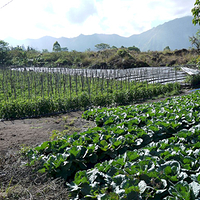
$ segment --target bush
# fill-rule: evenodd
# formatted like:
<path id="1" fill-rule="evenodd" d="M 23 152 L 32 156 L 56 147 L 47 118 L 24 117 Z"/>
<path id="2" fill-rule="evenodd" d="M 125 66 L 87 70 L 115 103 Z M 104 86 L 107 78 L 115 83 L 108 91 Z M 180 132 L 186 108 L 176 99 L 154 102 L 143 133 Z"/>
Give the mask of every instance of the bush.
<path id="1" fill-rule="evenodd" d="M 190 87 L 195 87 L 200 85 L 200 75 L 198 74 L 199 75 L 187 76 L 186 81 L 188 83 L 192 86 Z"/>
<path id="2" fill-rule="evenodd" d="M 117 55 L 121 56 L 119 57 L 124 57 L 128 55 L 128 52 L 124 49 L 120 49 L 117 51 Z"/>
<path id="3" fill-rule="evenodd" d="M 110 94 L 99 94 L 91 97 L 92 99 L 92 104 L 95 106 L 105 107 L 111 105 L 112 105 L 113 99 L 112 101 L 113 97 L 112 99 L 113 96 Z"/>
<path id="4" fill-rule="evenodd" d="M 117 91 L 119 92 L 115 92 L 114 95 L 114 100 L 117 105 L 126 105 L 128 101 L 127 102 L 127 97 L 128 97 L 127 93 L 123 91 Z"/>
<path id="5" fill-rule="evenodd" d="M 80 107 L 85 109 L 89 107 L 91 105 L 91 101 L 89 96 L 87 92 L 82 92 L 80 96 L 79 97 L 79 105 Z"/>

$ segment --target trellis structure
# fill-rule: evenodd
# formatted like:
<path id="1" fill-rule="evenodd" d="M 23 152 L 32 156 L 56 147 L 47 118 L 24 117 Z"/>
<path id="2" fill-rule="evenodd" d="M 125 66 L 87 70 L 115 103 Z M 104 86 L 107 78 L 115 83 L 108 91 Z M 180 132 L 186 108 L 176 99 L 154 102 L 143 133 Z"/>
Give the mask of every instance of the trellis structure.
<path id="1" fill-rule="evenodd" d="M 109 79 L 125 80 L 152 83 L 160 83 L 164 84 L 174 82 L 183 82 L 188 74 L 184 71 L 179 69 L 181 68 L 179 67 L 145 67 L 141 68 L 121 69 L 80 69 L 58 68 L 42 68 L 36 67 L 34 68 L 27 68 L 25 69 L 29 71 L 44 72 L 51 72 L 53 73 L 58 72 L 66 74 L 75 75 L 79 75 L 87 77 L 94 77 Z M 24 70 L 24 68 L 16 68 L 19 70 Z"/>

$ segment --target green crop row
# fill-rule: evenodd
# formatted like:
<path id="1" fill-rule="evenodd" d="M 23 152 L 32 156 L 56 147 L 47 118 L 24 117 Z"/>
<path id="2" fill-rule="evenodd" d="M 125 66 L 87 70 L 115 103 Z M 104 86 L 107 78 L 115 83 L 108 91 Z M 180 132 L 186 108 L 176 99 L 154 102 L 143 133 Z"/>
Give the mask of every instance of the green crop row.
<path id="1" fill-rule="evenodd" d="M 29 157 L 30 164 L 39 163 L 41 172 L 47 172 L 55 177 L 61 176 L 65 179 L 70 190 L 72 198 L 77 199 L 132 199 L 133 195 L 136 199 L 198 199 L 200 196 L 200 161 L 199 157 L 200 137 L 199 118 L 200 120 L 200 95 L 198 92 L 191 95 L 167 99 L 164 101 L 148 104 L 128 106 L 107 109 L 107 108 L 87 110 L 83 115 L 84 118 L 94 120 L 98 126 L 79 134 L 75 133 L 69 136 L 65 136 L 53 141 L 49 141 L 45 142 L 39 146 L 28 151 L 26 155 Z M 74 179 L 73 183 L 68 181 Z"/>
<path id="2" fill-rule="evenodd" d="M 130 82 L 126 80 L 122 81 L 118 81 L 114 79 L 109 79 L 89 77 L 58 73 L 38 73 L 31 71 L 30 72 L 26 71 L 23 72 L 10 70 L 0 70 L 0 118 L 6 119 L 36 116 L 61 112 L 65 112 L 73 110 L 87 109 L 87 108 L 95 106 L 102 106 L 125 105 L 137 101 L 159 96 L 160 95 L 166 95 L 171 93 L 176 94 L 180 92 L 180 85 L 177 83 L 170 83 L 165 85 Z"/>
<path id="3" fill-rule="evenodd" d="M 71 191 L 72 196 L 79 199 L 82 197 L 90 199 L 169 199 L 182 199 L 186 200 L 199 199 L 200 195 L 200 146 L 200 126 L 198 125 L 188 130 L 180 131 L 177 135 L 168 139 L 164 139 L 157 142 L 152 142 L 144 148 L 137 150 L 129 151 L 111 160 L 96 164 L 94 168 L 86 171 L 81 171 L 77 172 L 73 182 L 67 184 Z"/>

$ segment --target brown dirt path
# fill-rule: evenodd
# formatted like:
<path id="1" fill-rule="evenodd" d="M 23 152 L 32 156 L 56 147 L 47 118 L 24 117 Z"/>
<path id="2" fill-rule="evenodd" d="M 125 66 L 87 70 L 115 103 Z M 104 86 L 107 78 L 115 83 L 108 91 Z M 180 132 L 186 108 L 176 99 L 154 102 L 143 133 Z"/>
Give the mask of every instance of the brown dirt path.
<path id="1" fill-rule="evenodd" d="M 11 150 L 19 150 L 22 145 L 29 146 L 34 146 L 39 144 L 45 141 L 49 140 L 53 130 L 63 131 L 64 130 L 71 132 L 75 131 L 80 132 L 87 128 L 91 122 L 89 122 L 81 118 L 82 112 L 78 111 L 79 112 L 71 112 L 63 115 L 41 118 L 36 118 L 19 120 L 7 121 L 0 121 L 0 156 Z"/>

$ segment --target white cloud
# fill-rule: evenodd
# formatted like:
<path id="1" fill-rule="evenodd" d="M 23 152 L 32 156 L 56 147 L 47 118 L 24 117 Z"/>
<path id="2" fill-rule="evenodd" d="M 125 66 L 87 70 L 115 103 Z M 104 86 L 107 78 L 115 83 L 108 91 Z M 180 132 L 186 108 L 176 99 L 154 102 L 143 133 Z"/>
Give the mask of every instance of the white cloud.
<path id="1" fill-rule="evenodd" d="M 97 14 L 97 9 L 95 5 L 95 1 L 91 0 L 87 0 L 83 1 L 79 1 L 81 2 L 74 7 L 70 8 L 70 9 L 67 14 L 67 16 L 68 20 L 72 23 L 79 24 L 81 24 L 89 18 L 89 17 L 94 15 Z"/>
<path id="2" fill-rule="evenodd" d="M 33 38 L 38 38 L 47 35 L 58 37 L 75 37 L 81 34 L 91 34 L 95 33 L 118 34 L 124 36 L 128 36 L 140 33 L 160 24 L 175 18 L 191 15 L 191 10 L 194 6 L 195 0 L 142 0 L 138 1 L 130 0 L 75 0 L 71 1 L 61 0 L 14 0 L 4 7 L 3 6 L 10 1 L 8 0 L 1 0 L 0 5 L 0 12 L 1 24 L 0 39 L 4 39 L 8 37 L 13 37 L 18 39 Z"/>

